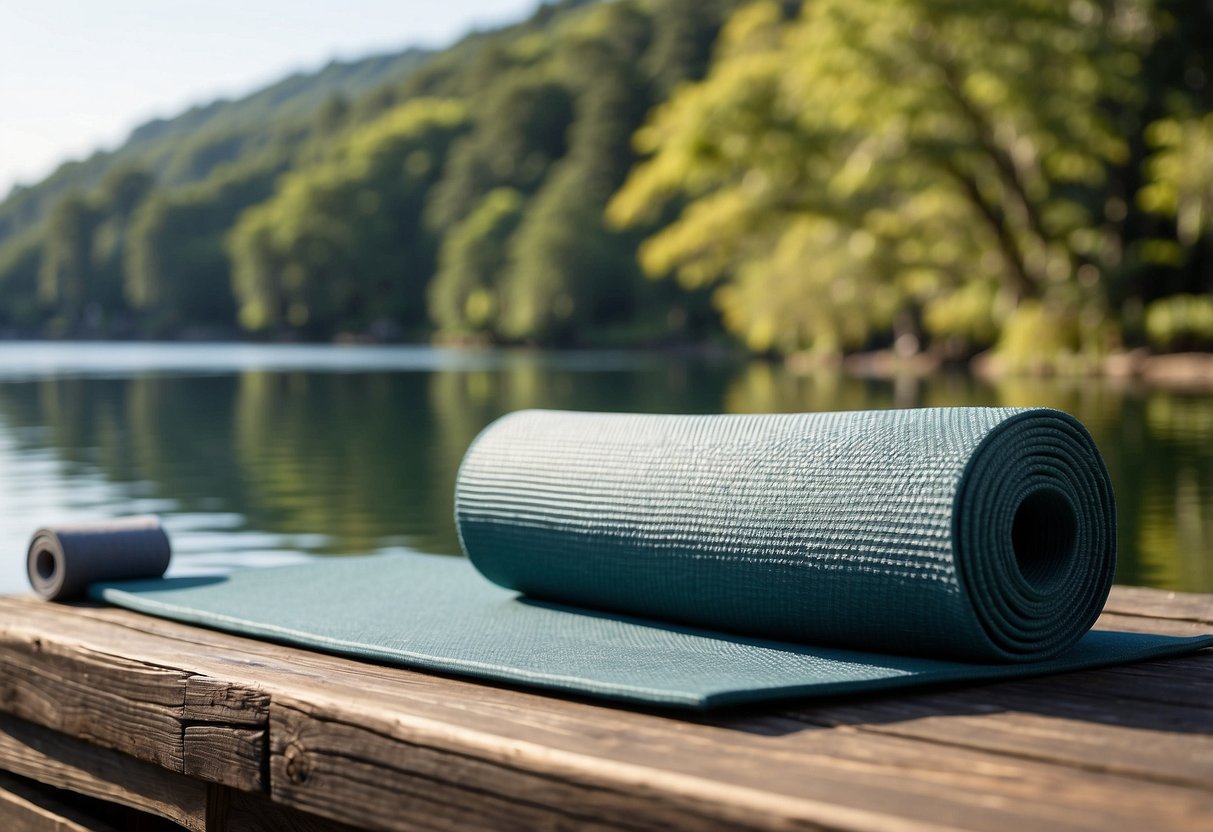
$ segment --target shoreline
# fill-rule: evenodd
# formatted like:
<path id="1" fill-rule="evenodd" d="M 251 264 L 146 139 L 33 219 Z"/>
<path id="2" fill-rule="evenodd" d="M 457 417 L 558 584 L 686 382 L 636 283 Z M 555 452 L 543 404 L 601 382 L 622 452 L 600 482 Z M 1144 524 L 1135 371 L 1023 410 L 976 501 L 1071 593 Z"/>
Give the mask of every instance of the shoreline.
<path id="1" fill-rule="evenodd" d="M 789 371 L 799 375 L 807 375 L 824 370 L 837 370 L 854 377 L 874 379 L 919 378 L 941 373 L 956 372 L 989 382 L 1014 378 L 1055 379 L 1086 379 L 1125 383 L 1141 383 L 1154 388 L 1191 390 L 1195 392 L 1213 392 L 1213 352 L 1152 353 L 1144 348 L 1097 357 L 1072 355 L 1062 356 L 1055 360 L 1011 364 L 992 352 L 981 353 L 965 362 L 947 362 L 927 352 L 901 356 L 890 349 L 856 353 L 825 359 L 801 354 L 789 356 L 784 362 Z"/>
<path id="2" fill-rule="evenodd" d="M 736 346 L 715 341 L 604 346 L 590 344 L 541 347 L 529 344 L 506 345 L 477 340 L 391 340 L 343 336 L 325 340 L 287 338 L 189 337 L 176 338 L 96 338 L 0 337 L 0 347 L 12 345 L 139 345 L 273 347 L 330 347 L 343 349 L 426 348 L 472 353 L 489 352 L 590 354 L 594 353 L 639 354 L 719 361 L 765 361 L 782 366 L 793 375 L 805 376 L 823 372 L 838 372 L 856 378 L 880 380 L 920 378 L 941 373 L 957 373 L 988 381 L 1016 378 L 1055 379 L 1085 379 L 1141 384 L 1162 389 L 1213 392 L 1213 352 L 1154 353 L 1144 347 L 1097 357 L 1069 354 L 1054 359 L 1011 363 L 989 350 L 964 361 L 948 361 L 929 351 L 901 354 L 890 348 L 843 354 L 816 355 L 804 352 L 781 357 L 753 355 Z"/>

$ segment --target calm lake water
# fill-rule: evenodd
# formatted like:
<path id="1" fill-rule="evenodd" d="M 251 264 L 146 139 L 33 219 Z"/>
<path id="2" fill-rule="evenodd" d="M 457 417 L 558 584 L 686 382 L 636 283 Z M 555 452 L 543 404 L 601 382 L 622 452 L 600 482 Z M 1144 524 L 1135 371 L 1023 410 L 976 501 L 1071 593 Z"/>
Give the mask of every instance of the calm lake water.
<path id="1" fill-rule="evenodd" d="M 961 376 L 896 381 L 861 380 L 834 374 L 799 377 L 769 364 L 622 353 L 556 353 L 452 351 L 426 348 L 107 344 L 0 344 L 0 541 L 0 592 L 24 590 L 24 546 L 36 526 L 147 512 L 160 513 L 174 541 L 174 574 L 201 574 L 294 562 L 311 557 L 407 550 L 458 554 L 451 505 L 455 472 L 467 444 L 486 423 L 506 412 L 525 407 L 693 413 L 843 410 L 948 405 L 1046 405 L 1073 412 L 1090 427 L 1112 471 L 1120 517 L 1119 583 L 1213 593 L 1213 394 L 1146 389 L 1096 380 L 1011 380 L 992 385 Z"/>

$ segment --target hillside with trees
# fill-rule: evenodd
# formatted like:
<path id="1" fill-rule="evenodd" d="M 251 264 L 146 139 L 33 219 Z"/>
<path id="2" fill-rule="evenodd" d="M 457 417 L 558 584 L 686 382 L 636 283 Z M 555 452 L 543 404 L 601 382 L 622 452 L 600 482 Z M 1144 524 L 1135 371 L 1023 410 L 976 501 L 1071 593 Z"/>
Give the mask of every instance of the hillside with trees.
<path id="1" fill-rule="evenodd" d="M 650 220 L 662 206 L 677 202 L 680 214 L 644 243 L 641 262 L 651 275 L 674 274 L 686 287 L 715 287 L 724 324 L 755 351 L 851 351 L 879 341 L 926 342 L 960 356 L 996 344 L 1020 358 L 1106 352 L 1150 336 L 1160 346 L 1213 345 L 1213 204 L 1210 51 L 1192 38 L 1213 24 L 1207 7 L 1177 3 L 1053 3 L 1019 0 L 965 6 L 945 0 L 815 0 L 791 20 L 776 3 L 755 3 L 736 13 L 722 36 L 708 80 L 680 91 L 653 115 L 637 139 L 650 158 L 637 168 L 609 208 L 619 228 Z"/>
<path id="2" fill-rule="evenodd" d="M 1024 362 L 1101 356 L 1141 344 L 1164 350 L 1213 348 L 1213 44 L 1213 13 L 1207 5 L 1143 0 L 958 4 L 949 0 L 814 0 L 810 3 L 719 0 L 564 0 L 511 27 L 473 35 L 433 55 L 413 51 L 342 65 L 137 129 L 123 148 L 73 164 L 0 204 L 0 331 L 20 337 L 233 337 L 609 345 L 698 342 L 727 334 L 755 353 L 827 355 L 886 347 L 962 360 L 991 347 Z"/>

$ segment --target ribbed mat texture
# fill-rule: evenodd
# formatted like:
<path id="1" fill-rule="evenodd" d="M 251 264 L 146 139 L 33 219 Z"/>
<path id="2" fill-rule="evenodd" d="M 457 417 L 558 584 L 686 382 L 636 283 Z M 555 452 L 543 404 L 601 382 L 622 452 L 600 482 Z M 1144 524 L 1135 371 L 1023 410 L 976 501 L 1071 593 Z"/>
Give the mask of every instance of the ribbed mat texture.
<path id="1" fill-rule="evenodd" d="M 154 614 L 375 660 L 632 702 L 699 708 L 793 696 L 827 695 L 946 681 L 1022 676 L 1171 655 L 1213 645 L 1213 639 L 1088 632 L 1104 604 L 1112 581 L 1116 550 L 1114 501 L 1106 469 L 1086 429 L 1065 413 L 1041 409 L 938 408 L 934 409 L 793 415 L 669 416 L 522 411 L 500 419 L 478 436 L 461 465 L 454 498 L 462 546 L 482 578 L 463 560 L 421 555 L 350 559 L 234 574 L 227 579 L 131 582 L 94 587 L 96 597 Z"/>
<path id="2" fill-rule="evenodd" d="M 522 412 L 500 419 L 478 438 L 462 463 L 456 491 L 456 515 L 464 549 L 488 579 L 528 595 L 769 638 L 979 661 L 1036 660 L 1060 654 L 1094 624 L 1112 583 L 1116 554 L 1114 504 L 1108 475 L 1091 437 L 1078 421 L 1058 411 L 979 408 L 931 409 L 788 415 L 668 416 Z"/>

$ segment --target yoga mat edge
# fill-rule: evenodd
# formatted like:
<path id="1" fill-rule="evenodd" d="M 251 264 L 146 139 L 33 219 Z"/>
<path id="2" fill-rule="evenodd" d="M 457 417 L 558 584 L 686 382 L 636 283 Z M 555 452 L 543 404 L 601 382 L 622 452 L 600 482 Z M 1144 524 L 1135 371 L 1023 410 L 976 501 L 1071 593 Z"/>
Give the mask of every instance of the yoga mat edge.
<path id="1" fill-rule="evenodd" d="M 699 710 L 728 706 L 878 692 L 947 683 L 977 683 L 1050 674 L 1184 654 L 1213 645 L 1213 636 L 1177 637 L 1094 630 L 1064 656 L 1036 663 L 970 664 L 776 642 L 532 602 L 486 582 L 465 560 L 446 556 L 399 554 L 352 558 L 237 572 L 224 578 L 117 582 L 95 585 L 89 592 L 95 600 L 182 622 L 339 655 L 494 682 L 637 705 Z M 536 650 L 535 633 L 545 633 L 558 650 Z M 268 606 L 260 602 L 270 591 L 290 601 Z M 356 600 L 361 612 L 355 621 L 347 613 Z M 578 665 L 575 651 L 595 657 Z"/>

